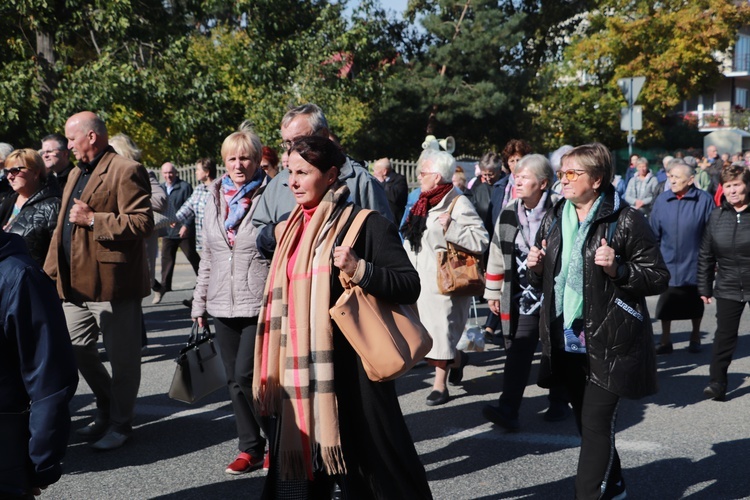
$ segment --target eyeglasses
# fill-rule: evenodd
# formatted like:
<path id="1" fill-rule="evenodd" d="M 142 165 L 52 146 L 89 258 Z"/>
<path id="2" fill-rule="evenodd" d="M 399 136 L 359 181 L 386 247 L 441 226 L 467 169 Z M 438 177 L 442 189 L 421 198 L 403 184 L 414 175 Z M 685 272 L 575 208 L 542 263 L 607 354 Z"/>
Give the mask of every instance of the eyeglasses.
<path id="1" fill-rule="evenodd" d="M 586 170 L 580 170 L 571 169 L 564 171 L 558 171 L 556 174 L 559 180 L 565 178 L 569 181 L 573 182 L 577 180 L 581 175 L 587 174 Z"/>
<path id="2" fill-rule="evenodd" d="M 421 176 L 433 174 L 437 174 L 437 172 L 433 172 L 425 171 L 420 170 L 417 174 L 417 176 Z"/>
<path id="3" fill-rule="evenodd" d="M 9 169 L 3 169 L 4 172 L 6 177 L 9 175 L 17 176 L 21 171 L 27 169 L 27 167 L 23 166 L 16 166 L 18 167 L 13 167 Z"/>
<path id="4" fill-rule="evenodd" d="M 44 150 L 40 151 L 40 152 L 42 156 L 56 154 L 64 150 L 62 149 L 54 149 L 50 150 Z"/>
<path id="5" fill-rule="evenodd" d="M 286 141 L 282 141 L 279 145 L 279 146 L 282 150 L 287 152 L 291 149 L 293 145 L 293 141 L 287 140 Z"/>

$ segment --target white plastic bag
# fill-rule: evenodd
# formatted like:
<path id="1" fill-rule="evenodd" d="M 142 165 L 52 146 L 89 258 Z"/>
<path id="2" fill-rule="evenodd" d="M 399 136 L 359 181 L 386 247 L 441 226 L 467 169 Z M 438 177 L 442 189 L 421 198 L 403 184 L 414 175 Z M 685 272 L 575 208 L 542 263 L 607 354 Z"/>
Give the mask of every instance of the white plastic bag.
<path id="1" fill-rule="evenodd" d="M 482 352 L 485 348 L 485 338 L 483 329 L 480 324 L 476 305 L 476 301 L 474 297 L 472 297 L 472 304 L 470 310 L 470 314 L 461 337 L 457 345 L 457 349 L 466 352 L 474 351 L 475 352 Z"/>

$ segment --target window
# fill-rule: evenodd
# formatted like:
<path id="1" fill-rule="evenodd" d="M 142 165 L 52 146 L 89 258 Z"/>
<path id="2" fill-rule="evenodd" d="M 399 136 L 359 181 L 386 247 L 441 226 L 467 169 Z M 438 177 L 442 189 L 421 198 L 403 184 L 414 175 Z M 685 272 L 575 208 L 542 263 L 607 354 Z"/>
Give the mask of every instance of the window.
<path id="1" fill-rule="evenodd" d="M 740 88 L 735 88 L 735 105 L 744 108 L 748 108 L 749 103 L 748 102 L 748 89 Z"/>
<path id="2" fill-rule="evenodd" d="M 750 71 L 750 36 L 746 35 L 740 34 L 734 49 L 734 71 L 743 71 L 745 72 Z"/>

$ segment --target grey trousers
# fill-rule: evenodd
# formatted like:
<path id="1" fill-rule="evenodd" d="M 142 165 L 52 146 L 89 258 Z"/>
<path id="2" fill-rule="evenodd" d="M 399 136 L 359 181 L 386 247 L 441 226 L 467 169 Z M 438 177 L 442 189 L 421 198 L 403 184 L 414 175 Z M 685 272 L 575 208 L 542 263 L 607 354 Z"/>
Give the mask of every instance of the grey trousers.
<path id="1" fill-rule="evenodd" d="M 79 371 L 94 393 L 96 400 L 98 420 L 109 421 L 113 430 L 128 435 L 132 430 L 132 421 L 134 417 L 134 408 L 141 379 L 141 324 L 142 320 L 141 299 L 126 299 L 109 302 L 85 302 L 81 304 L 63 302 L 63 307 Z M 107 371 L 98 354 L 97 343 L 100 331 L 111 366 L 112 375 Z"/>

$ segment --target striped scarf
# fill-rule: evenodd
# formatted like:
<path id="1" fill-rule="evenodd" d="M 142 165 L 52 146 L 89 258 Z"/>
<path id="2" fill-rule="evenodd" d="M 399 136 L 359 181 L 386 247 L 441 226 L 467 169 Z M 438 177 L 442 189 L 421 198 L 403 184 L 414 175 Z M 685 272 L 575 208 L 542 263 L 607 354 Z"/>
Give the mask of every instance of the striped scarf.
<path id="1" fill-rule="evenodd" d="M 263 304 L 259 317 L 255 354 L 255 370 L 253 382 L 253 400 L 262 415 L 278 415 L 280 429 L 278 449 L 275 453 L 279 460 L 282 480 L 313 479 L 314 463 L 321 459 L 328 475 L 346 473 L 339 432 L 338 405 L 334 389 L 333 328 L 329 312 L 332 254 L 336 238 L 347 222 L 352 209 L 347 203 L 349 190 L 345 184 L 337 183 L 326 194 L 307 223 L 302 207 L 298 206 L 292 211 L 274 256 L 266 285 Z"/>

